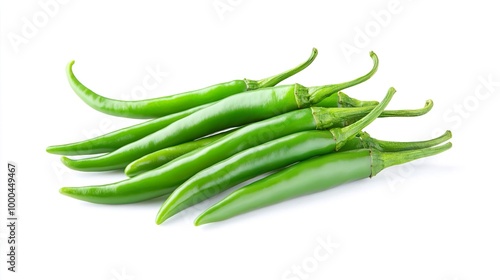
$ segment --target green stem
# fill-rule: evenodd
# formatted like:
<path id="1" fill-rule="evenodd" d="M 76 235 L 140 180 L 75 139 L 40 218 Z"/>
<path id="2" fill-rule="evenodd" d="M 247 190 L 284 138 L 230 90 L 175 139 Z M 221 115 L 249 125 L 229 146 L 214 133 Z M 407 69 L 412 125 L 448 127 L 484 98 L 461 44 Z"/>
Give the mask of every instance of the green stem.
<path id="1" fill-rule="evenodd" d="M 429 112 L 433 107 L 433 101 L 429 99 L 430 100 L 427 100 L 423 108 L 417 109 L 396 110 L 387 110 L 379 117 L 402 117 L 400 116 L 409 117 L 420 116 L 425 114 Z"/>
<path id="2" fill-rule="evenodd" d="M 388 91 L 386 95 L 380 104 L 376 106 L 373 110 L 358 121 L 346 127 L 340 128 L 334 128 L 330 130 L 336 141 L 336 150 L 338 151 L 345 143 L 349 139 L 357 134 L 368 125 L 374 121 L 380 115 L 391 100 L 396 91 L 392 86 Z"/>
<path id="3" fill-rule="evenodd" d="M 309 99 L 312 104 L 316 104 L 325 98 L 339 91 L 353 86 L 361 83 L 367 80 L 373 76 L 376 72 L 378 68 L 379 61 L 377 56 L 373 51 L 369 53 L 373 61 L 373 66 L 371 70 L 365 75 L 353 80 L 344 83 L 328 85 L 316 87 L 309 87 Z"/>
<path id="4" fill-rule="evenodd" d="M 366 132 L 361 132 L 358 136 L 362 142 L 366 143 L 367 147 L 376 149 L 383 152 L 395 152 L 409 150 L 421 149 L 435 146 L 444 143 L 452 138 L 452 134 L 449 130 L 440 136 L 433 139 L 421 141 L 405 142 L 397 142 L 380 140 L 373 138 Z"/>
<path id="5" fill-rule="evenodd" d="M 375 106 L 379 104 L 379 102 L 377 101 L 363 101 L 353 98 L 342 92 L 338 92 L 338 101 L 339 107 L 358 107 Z"/>
<path id="6" fill-rule="evenodd" d="M 292 76 L 303 70 L 311 64 L 315 59 L 318 53 L 317 49 L 313 47 L 310 57 L 306 61 L 299 65 L 293 68 L 271 77 L 265 78 L 258 81 L 246 80 L 248 89 L 251 90 L 262 88 L 271 87 Z"/>
<path id="7" fill-rule="evenodd" d="M 318 107 L 311 107 L 317 123 L 317 129 L 323 130 L 324 129 L 328 129 L 334 127 L 344 127 L 353 123 L 365 116 L 377 106 L 365 106 L 363 107 L 332 108 Z M 411 117 L 424 115 L 429 112 L 432 107 L 432 101 L 428 100 L 425 107 L 417 109 L 393 110 L 384 110 L 378 117 Z"/>
<path id="8" fill-rule="evenodd" d="M 371 150 L 372 164 L 372 170 L 371 177 L 375 176 L 381 171 L 386 168 L 393 166 L 403 164 L 415 160 L 422 158 L 432 156 L 444 152 L 452 147 L 452 142 L 447 143 L 439 146 L 421 149 L 415 150 L 406 151 L 398 152 L 380 152 L 376 150 Z"/>

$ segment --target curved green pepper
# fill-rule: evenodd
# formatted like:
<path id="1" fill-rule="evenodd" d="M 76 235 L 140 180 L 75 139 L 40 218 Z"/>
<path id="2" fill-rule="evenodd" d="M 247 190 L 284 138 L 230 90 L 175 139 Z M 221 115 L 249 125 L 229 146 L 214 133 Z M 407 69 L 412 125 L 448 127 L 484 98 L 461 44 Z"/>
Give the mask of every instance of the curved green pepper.
<path id="1" fill-rule="evenodd" d="M 104 171 L 124 168 L 129 163 L 145 155 L 164 148 L 189 141 L 223 130 L 262 120 L 298 109 L 309 107 L 336 93 L 345 88 L 353 86 L 369 79 L 376 71 L 378 67 L 378 58 L 372 51 L 373 66 L 371 70 L 363 76 L 345 83 L 309 88 L 297 84 L 257 90 L 228 97 L 206 108 L 196 112 L 171 124 L 165 128 L 158 131 L 106 155 L 91 158 L 77 159 L 62 158 L 62 162 L 70 168 L 82 171 Z"/>
<path id="2" fill-rule="evenodd" d="M 268 172 L 280 169 L 297 162 L 306 160 L 313 157 L 335 152 L 338 144 L 334 135 L 339 133 L 337 128 L 329 131 L 308 131 L 300 132 L 277 139 L 243 151 L 200 172 L 190 178 L 175 190 L 166 200 L 157 214 L 157 224 L 161 223 L 170 217 L 184 209 L 229 189 L 234 186 Z M 451 139 L 451 132 L 448 131 L 441 136 L 431 140 L 414 142 L 393 142 L 374 139 L 364 132 L 360 133 L 355 138 L 349 138 L 338 151 L 344 151 L 368 148 L 384 152 L 392 152 L 428 148 L 442 143 Z M 353 130 L 348 127 L 340 129 L 343 133 L 348 134 Z"/>
<path id="3" fill-rule="evenodd" d="M 381 152 L 374 149 L 362 149 L 329 154 L 304 161 L 255 182 L 237 190 L 206 210 L 196 218 L 194 225 L 198 225 L 220 221 L 251 211 L 301 196 L 321 191 L 346 183 L 374 176 L 384 169 L 394 165 L 398 165 L 421 158 L 438 154 L 451 148 L 452 144 L 449 142 L 441 146 L 400 152 Z"/>
<path id="4" fill-rule="evenodd" d="M 136 141 L 165 127 L 174 122 L 211 105 L 212 104 L 207 104 L 177 113 L 161 117 L 115 131 L 90 139 L 73 143 L 50 146 L 45 150 L 50 153 L 62 155 L 87 155 L 111 152 L 116 150 L 121 147 Z"/>
<path id="5" fill-rule="evenodd" d="M 74 61 L 70 62 L 67 67 L 67 75 L 70 85 L 76 94 L 87 104 L 94 109 L 104 113 L 116 116 L 132 118 L 157 118 L 187 110 L 195 107 L 214 102 L 235 94 L 247 91 L 274 86 L 285 79 L 301 71 L 311 64 L 317 55 L 317 50 L 314 48 L 308 60 L 292 69 L 268 78 L 257 81 L 245 79 L 232 81 L 218 84 L 201 89 L 152 99 L 133 101 L 118 100 L 104 97 L 94 92 L 81 83 L 74 74 L 72 69 Z"/>

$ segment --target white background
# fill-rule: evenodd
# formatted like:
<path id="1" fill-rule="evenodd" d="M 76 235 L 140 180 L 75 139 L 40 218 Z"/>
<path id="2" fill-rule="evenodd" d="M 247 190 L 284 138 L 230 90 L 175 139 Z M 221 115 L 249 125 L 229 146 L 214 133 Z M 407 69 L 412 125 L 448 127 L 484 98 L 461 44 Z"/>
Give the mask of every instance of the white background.
<path id="1" fill-rule="evenodd" d="M 403 279 L 454 280 L 500 279 L 500 190 L 498 182 L 498 107 L 500 103 L 500 52 L 498 8 L 489 1 L 389 1 L 240 1 L 232 0 L 180 1 L 77 1 L 59 2 L 47 12 L 43 7 L 49 0 L 34 1 L 3 1 L 0 8 L 1 180 L 0 279 Z M 179 215 L 161 226 L 154 225 L 154 217 L 163 199 L 134 205 L 100 206 L 74 200 L 57 193 L 60 187 L 112 182 L 125 177 L 118 173 L 93 174 L 71 171 L 60 165 L 58 157 L 44 152 L 48 145 L 80 140 L 138 122 L 103 115 L 87 107 L 70 89 L 64 73 L 66 63 L 75 58 L 74 72 L 86 85 L 105 96 L 125 99 L 150 98 L 202 87 L 220 82 L 244 78 L 259 79 L 293 66 L 307 57 L 312 47 L 318 47 L 319 57 L 308 69 L 285 82 L 312 86 L 344 81 L 361 75 L 372 65 L 367 53 L 373 49 L 380 57 L 380 70 L 371 80 L 345 92 L 361 100 L 380 100 L 391 85 L 399 90 L 390 105 L 391 109 L 421 107 L 428 98 L 434 99 L 435 107 L 427 116 L 411 119 L 385 119 L 377 121 L 367 129 L 376 138 L 390 140 L 424 140 L 447 129 L 453 130 L 453 150 L 418 163 L 387 169 L 376 177 L 264 209 L 213 225 L 194 227 L 192 221 L 202 210 L 222 197 L 218 197 Z M 7 160 L 18 164 L 18 273 L 7 272 L 5 244 L 8 234 L 5 225 Z M 160 75 L 154 88 L 140 92 L 141 83 L 151 69 L 169 73 Z M 326 239 L 334 243 L 328 254 L 321 245 Z M 480 80 L 494 80 L 488 91 Z M 347 54 L 343 50 L 348 44 L 357 53 Z M 391 16 L 377 22 L 376 18 L 382 14 Z M 29 24 L 37 29 L 24 34 Z M 318 261 L 318 250 L 325 255 Z"/>

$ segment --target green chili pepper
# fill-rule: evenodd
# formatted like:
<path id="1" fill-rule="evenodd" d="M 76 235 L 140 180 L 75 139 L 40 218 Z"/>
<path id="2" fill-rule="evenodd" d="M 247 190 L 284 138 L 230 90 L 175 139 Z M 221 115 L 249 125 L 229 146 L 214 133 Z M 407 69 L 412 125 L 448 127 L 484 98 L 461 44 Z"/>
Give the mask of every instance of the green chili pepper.
<path id="1" fill-rule="evenodd" d="M 150 170 L 154 169 L 163 165 L 178 157 L 202 147 L 206 146 L 227 135 L 235 130 L 231 130 L 226 132 L 221 133 L 208 137 L 202 138 L 198 140 L 185 143 L 160 150 L 147 155 L 129 164 L 126 169 L 125 173 L 128 177 L 132 177 Z"/>
<path id="2" fill-rule="evenodd" d="M 125 170 L 125 174 L 130 177 L 136 176 L 139 174 L 158 167 L 166 163 L 171 160 L 163 160 L 163 150 L 159 150 L 159 151 L 146 155 L 134 161 L 127 166 Z M 379 117 L 407 117 L 420 116 L 430 111 L 433 106 L 432 100 L 427 100 L 425 105 L 422 109 L 406 110 L 389 110 L 383 111 Z M 370 112 L 376 106 L 366 106 L 362 109 L 354 111 L 351 111 L 351 119 L 345 121 L 342 125 L 347 125 L 352 123 L 360 119 Z M 166 153 L 170 153 L 170 148 L 164 149 Z M 331 113 L 330 111 L 325 113 Z"/>
<path id="3" fill-rule="evenodd" d="M 451 139 L 451 132 L 449 131 L 437 138 L 425 141 L 413 142 L 395 142 L 383 141 L 372 138 L 366 133 L 360 133 L 357 137 L 349 138 L 358 126 L 351 125 L 344 128 L 335 128 L 328 131 L 308 131 L 300 132 L 277 139 L 243 151 L 204 170 L 193 176 L 176 189 L 167 199 L 162 206 L 157 215 L 156 223 L 160 224 L 170 217 L 184 209 L 222 192 L 236 185 L 263 174 L 269 172 L 283 168 L 296 162 L 303 161 L 313 157 L 331 153 L 337 151 L 343 151 L 367 148 L 375 149 L 382 152 L 392 152 L 428 148 L 442 143 Z M 346 137 L 345 145 L 339 148 Z"/>
<path id="4" fill-rule="evenodd" d="M 198 149 L 177 158 L 160 167 L 123 181 L 104 185 L 80 187 L 64 187 L 60 189 L 61 193 L 74 198 L 95 203 L 110 204 L 121 204 L 138 202 L 169 194 L 178 186 L 195 174 L 204 169 L 241 151 L 284 136 L 302 131 L 316 129 L 324 129 L 343 126 L 347 121 L 352 119 L 352 115 L 358 115 L 358 110 L 367 110 L 362 106 L 361 108 L 307 108 L 290 112 L 243 127 L 207 146 Z"/>
<path id="5" fill-rule="evenodd" d="M 171 193 L 174 189 L 195 174 L 200 171 L 230 156 L 248 148 L 291 134 L 301 131 L 315 129 L 325 129 L 331 127 L 338 127 L 350 120 L 352 114 L 357 114 L 357 110 L 366 110 L 362 107 L 360 108 L 307 108 L 290 112 L 268 119 L 245 126 L 211 144 L 179 157 L 160 167 L 123 181 L 105 185 L 81 187 L 63 187 L 60 192 L 71 197 L 95 203 L 114 204 L 132 203 L 154 198 Z"/>
<path id="6" fill-rule="evenodd" d="M 195 107 L 214 102 L 235 94 L 256 89 L 271 87 L 303 70 L 313 62 L 317 55 L 317 50 L 314 48 L 308 60 L 292 69 L 286 71 L 277 75 L 257 81 L 245 79 L 232 81 L 218 84 L 201 89 L 177 94 L 158 98 L 134 101 L 128 101 L 112 99 L 104 97 L 94 92 L 81 83 L 75 76 L 72 69 L 74 61 L 70 62 L 67 67 L 67 75 L 70 85 L 76 94 L 87 104 L 94 109 L 104 113 L 116 116 L 132 118 L 157 118 L 187 110 Z"/>
<path id="7" fill-rule="evenodd" d="M 373 66 L 370 72 L 361 77 L 345 83 L 307 88 L 297 84 L 257 90 L 228 97 L 208 107 L 175 122 L 165 128 L 103 156 L 74 160 L 63 157 L 62 162 L 70 168 L 82 171 L 104 171 L 124 168 L 129 163 L 145 155 L 155 151 L 199 138 L 231 127 L 235 127 L 265 119 L 291 111 L 312 106 L 343 89 L 353 86 L 369 79 L 376 71 L 378 67 L 378 58 L 372 51 L 370 55 L 373 60 Z"/>
<path id="8" fill-rule="evenodd" d="M 46 151 L 50 153 L 62 155 L 87 155 L 111 152 L 123 146 L 138 140 L 148 135 L 161 129 L 174 122 L 211 105 L 212 104 L 207 104 L 177 113 L 165 116 L 115 131 L 90 139 L 78 142 L 67 144 L 51 146 L 47 147 Z"/>
<path id="9" fill-rule="evenodd" d="M 401 164 L 421 158 L 438 154 L 451 148 L 452 144 L 449 142 L 441 146 L 400 152 L 381 152 L 374 149 L 362 149 L 329 154 L 304 161 L 262 179 L 237 190 L 203 212 L 195 221 L 195 225 L 198 225 L 220 221 L 260 208 L 268 206 L 297 197 L 325 190 L 341 184 L 374 176 L 387 167 Z"/>
<path id="10" fill-rule="evenodd" d="M 253 173 L 270 171 L 307 158 L 327 153 L 341 148 L 348 139 L 353 137 L 378 117 L 389 103 L 396 91 L 394 88 L 390 88 L 384 100 L 362 119 L 351 125 L 341 128 L 334 128 L 328 131 L 310 131 L 300 132 L 277 139 L 255 147 L 251 148 L 240 153 L 255 155 L 260 161 L 245 160 L 239 161 L 230 167 L 233 169 L 247 169 Z M 157 215 L 156 223 L 160 224 L 173 215 L 207 197 L 202 191 L 209 192 L 218 193 L 227 189 L 232 185 L 218 183 L 226 178 L 224 176 L 218 177 L 203 175 L 210 180 L 206 180 L 200 185 L 192 185 L 192 179 L 197 177 L 198 173 L 185 182 L 170 195 L 162 206 Z M 223 170 L 229 174 L 233 171 L 218 168 L 216 169 L 208 168 L 211 172 Z M 214 166 L 224 165 L 227 160 L 220 162 Z M 203 188 L 208 184 L 212 185 L 207 188 Z M 247 180 L 240 177 L 241 182 Z M 234 156 L 238 157 L 239 153 Z M 231 158 L 227 159 L 231 162 Z"/>
<path id="11" fill-rule="evenodd" d="M 111 152 L 121 147 L 138 140 L 163 128 L 172 123 L 197 111 L 214 104 L 211 103 L 170 115 L 165 116 L 125 128 L 103 135 L 90 139 L 78 142 L 47 147 L 47 152 L 62 155 L 87 155 Z M 331 96 L 325 99 L 317 105 L 321 107 L 352 107 L 373 106 L 379 103 L 376 101 L 361 101 L 354 98 L 350 97 L 343 93 L 339 93 Z"/>

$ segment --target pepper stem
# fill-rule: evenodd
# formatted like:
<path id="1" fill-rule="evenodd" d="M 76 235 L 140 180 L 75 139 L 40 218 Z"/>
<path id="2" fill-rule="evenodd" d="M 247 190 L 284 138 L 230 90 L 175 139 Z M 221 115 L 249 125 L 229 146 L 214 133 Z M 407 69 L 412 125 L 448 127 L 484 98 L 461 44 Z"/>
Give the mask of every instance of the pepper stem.
<path id="1" fill-rule="evenodd" d="M 298 73 L 303 70 L 311 64 L 315 59 L 318 53 L 317 49 L 313 47 L 310 57 L 304 62 L 297 66 L 293 68 L 276 75 L 256 81 L 244 79 L 247 84 L 248 90 L 253 90 L 261 88 L 272 87 L 284 80 Z"/>
<path id="2" fill-rule="evenodd" d="M 433 139 L 421 141 L 405 142 L 398 142 L 379 140 L 371 137 L 368 133 L 364 132 L 359 133 L 357 137 L 359 137 L 366 147 L 370 148 L 374 148 L 382 152 L 395 152 L 420 149 L 432 147 L 443 143 L 451 139 L 453 134 L 448 129 L 445 133 L 440 136 Z"/>
<path id="3" fill-rule="evenodd" d="M 353 80 L 344 83 L 328 85 L 316 87 L 309 87 L 309 99 L 311 104 L 316 104 L 325 98 L 341 90 L 354 86 L 363 82 L 367 80 L 373 76 L 376 72 L 378 68 L 379 61 L 377 56 L 373 51 L 369 53 L 373 61 L 373 65 L 371 70 L 365 75 Z"/>
<path id="4" fill-rule="evenodd" d="M 412 117 L 424 115 L 430 111 L 433 107 L 433 101 L 429 99 L 422 108 L 418 109 L 395 110 L 387 110 L 383 112 L 380 116 L 381 117 L 402 117 L 400 116 L 408 117 Z"/>
<path id="5" fill-rule="evenodd" d="M 433 105 L 433 100 L 427 100 L 423 108 L 415 109 L 391 110 L 384 110 L 379 116 L 379 118 L 392 117 L 412 117 L 421 116 L 426 114 L 432 109 Z M 366 115 L 369 110 L 375 106 L 367 106 L 358 108 L 360 110 L 355 114 L 351 114 L 351 119 L 346 121 L 345 124 L 346 125 L 350 124 L 358 120 L 362 117 Z"/>
<path id="6" fill-rule="evenodd" d="M 338 92 L 338 101 L 339 107 L 358 107 L 375 106 L 379 104 L 379 102 L 377 101 L 364 101 L 351 97 L 346 94 L 342 92 Z"/>
<path id="7" fill-rule="evenodd" d="M 349 139 L 357 134 L 368 125 L 374 121 L 380 115 L 391 100 L 396 91 L 393 87 L 391 87 L 384 98 L 373 110 L 358 121 L 346 127 L 340 128 L 334 128 L 330 130 L 336 141 L 336 145 L 335 149 L 338 151 L 345 143 Z"/>
<path id="8" fill-rule="evenodd" d="M 374 176 L 384 169 L 392 166 L 397 165 L 403 164 L 414 160 L 439 154 L 451 148 L 453 143 L 449 142 L 439 146 L 408 151 L 396 152 L 382 152 L 375 150 L 371 150 L 372 164 L 372 173 L 370 177 Z"/>
<path id="9" fill-rule="evenodd" d="M 359 120 L 373 110 L 377 106 L 365 106 L 361 107 L 334 108 L 316 107 L 311 107 L 317 123 L 317 129 L 323 130 L 324 129 L 328 129 L 334 127 L 345 127 Z M 393 110 L 385 110 L 377 117 L 412 117 L 424 115 L 430 111 L 432 107 L 432 101 L 428 100 L 423 108 L 415 109 Z M 368 102 L 374 102 L 373 100 Z M 323 105 L 322 103 L 317 105 Z"/>

